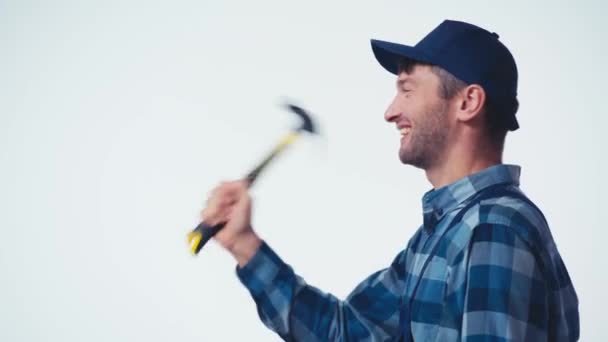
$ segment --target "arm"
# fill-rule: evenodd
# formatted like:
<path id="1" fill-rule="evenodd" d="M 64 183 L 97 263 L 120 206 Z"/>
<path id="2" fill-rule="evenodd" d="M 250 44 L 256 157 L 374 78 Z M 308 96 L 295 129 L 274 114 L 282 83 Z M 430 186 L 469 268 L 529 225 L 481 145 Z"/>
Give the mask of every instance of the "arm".
<path id="1" fill-rule="evenodd" d="M 547 341 L 548 297 L 546 285 L 541 274 L 538 262 L 530 245 L 520 238 L 510 226 L 496 224 L 482 224 L 474 229 L 473 235 L 470 241 L 464 309 L 462 325 L 462 341 Z"/>
<path id="2" fill-rule="evenodd" d="M 346 301 L 342 301 L 307 284 L 265 244 L 258 237 L 251 226 L 251 199 L 248 193 L 246 181 L 224 182 L 211 192 L 206 208 L 201 212 L 202 220 L 213 226 L 224 222 L 224 227 L 213 238 L 230 252 L 238 262 L 237 274 L 242 282 L 249 290 L 257 304 L 260 317 L 265 324 L 286 340 L 326 341 L 339 340 L 361 340 L 371 336 L 375 340 L 385 340 L 398 332 L 400 299 L 403 292 L 404 262 L 399 255 L 390 267 L 374 274 L 357 287 Z"/>
<path id="3" fill-rule="evenodd" d="M 266 326 L 277 333 L 286 341 L 354 341 L 367 339 L 382 340 L 398 337 L 399 327 L 399 306 L 403 289 L 403 253 L 396 257 L 391 266 L 373 274 L 365 280 L 343 301 L 312 286 L 306 284 L 302 278 L 296 275 L 291 267 L 283 262 L 266 243 L 262 243 L 252 259 L 243 267 L 237 267 L 237 275 L 250 292 L 256 303 L 260 317 Z"/>

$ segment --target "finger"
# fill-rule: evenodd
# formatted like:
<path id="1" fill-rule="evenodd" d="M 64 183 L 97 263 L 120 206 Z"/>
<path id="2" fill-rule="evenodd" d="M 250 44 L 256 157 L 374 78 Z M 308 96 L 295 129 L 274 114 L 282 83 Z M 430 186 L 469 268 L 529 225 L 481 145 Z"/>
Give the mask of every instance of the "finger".
<path id="1" fill-rule="evenodd" d="M 246 180 L 235 180 L 237 181 L 232 181 L 224 183 L 223 187 L 227 193 L 234 194 L 239 194 L 247 191 L 248 190 L 249 182 Z"/>
<path id="2" fill-rule="evenodd" d="M 238 180 L 234 181 L 229 181 L 223 182 L 211 191 L 208 197 L 213 198 L 220 196 L 221 197 L 228 195 L 233 195 L 242 193 L 248 190 L 249 182 L 246 180 Z"/>
<path id="3" fill-rule="evenodd" d="M 213 212 L 210 211 L 209 208 L 206 208 L 202 210 L 200 214 L 201 221 L 206 222 L 210 222 L 213 218 L 214 217 Z"/>
<path id="4" fill-rule="evenodd" d="M 230 212 L 232 212 L 235 206 L 238 202 L 238 198 L 235 196 L 229 196 L 219 199 L 211 204 L 201 211 L 201 219 L 206 222 L 210 224 L 216 222 L 222 222 L 226 220 Z"/>
<path id="5" fill-rule="evenodd" d="M 229 190 L 226 186 L 219 186 L 213 190 L 211 194 L 208 198 L 206 202 L 206 206 L 209 207 L 220 206 L 225 204 L 223 203 L 229 202 L 231 197 L 234 196 Z"/>
<path id="6" fill-rule="evenodd" d="M 219 224 L 226 223 L 228 220 L 229 215 L 229 211 L 221 211 L 223 212 L 218 212 L 216 213 L 212 216 L 204 216 L 202 220 L 203 222 L 209 226 L 215 226 Z"/>
<path id="7" fill-rule="evenodd" d="M 230 212 L 235 205 L 239 202 L 240 197 L 247 193 L 248 185 L 248 181 L 238 180 L 239 181 L 223 182 L 211 191 L 211 194 L 207 200 L 205 209 L 202 210 L 200 214 L 202 220 L 209 224 L 227 220 L 227 211 Z"/>

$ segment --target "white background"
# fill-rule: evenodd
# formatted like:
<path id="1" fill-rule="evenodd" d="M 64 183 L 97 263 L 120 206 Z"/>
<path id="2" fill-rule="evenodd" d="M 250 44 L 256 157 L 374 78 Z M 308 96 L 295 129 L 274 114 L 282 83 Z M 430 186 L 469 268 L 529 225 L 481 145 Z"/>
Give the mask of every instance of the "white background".
<path id="1" fill-rule="evenodd" d="M 196 225 L 207 194 L 218 181 L 241 176 L 265 154 L 296 120 L 278 106 L 285 96 L 315 113 L 324 133 L 321 138 L 300 140 L 266 172 L 254 189 L 256 230 L 309 282 L 342 298 L 369 273 L 387 266 L 421 222 L 420 196 L 431 187 L 420 170 L 400 165 L 397 156 L 399 134 L 381 118 L 394 93 L 394 77 L 377 65 L 368 43 L 371 38 L 414 44 L 445 18 L 468 21 L 497 32 L 516 57 L 520 72 L 520 130 L 508 136 L 504 162 L 523 165 L 522 187 L 544 210 L 579 295 L 583 341 L 605 341 L 606 285 L 606 191 L 606 123 L 606 5 L 600 1 L 557 2 L 417 1 L 194 1 L 0 1 L 0 341 L 273 341 L 279 339 L 259 322 L 253 301 L 235 276 L 233 259 L 213 242 L 196 259 L 188 253 L 184 235 Z"/>

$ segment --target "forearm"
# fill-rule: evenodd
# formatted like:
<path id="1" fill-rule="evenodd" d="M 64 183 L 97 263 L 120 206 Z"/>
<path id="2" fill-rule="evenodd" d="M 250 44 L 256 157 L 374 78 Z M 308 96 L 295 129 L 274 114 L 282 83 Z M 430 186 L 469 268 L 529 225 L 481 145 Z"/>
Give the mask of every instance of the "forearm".
<path id="1" fill-rule="evenodd" d="M 329 337 L 329 328 L 342 325 L 338 311 L 341 306 L 339 300 L 333 296 L 322 292 L 306 284 L 303 279 L 297 276 L 289 265 L 285 264 L 267 244 L 261 242 L 255 254 L 245 265 L 237 267 L 237 274 L 242 283 L 246 286 L 256 303 L 260 317 L 265 325 L 286 340 L 308 340 L 312 341 L 335 340 Z M 317 322 L 325 322 L 326 324 L 320 326 Z"/>
<path id="2" fill-rule="evenodd" d="M 375 273 L 359 285 L 346 301 L 342 301 L 332 295 L 307 284 L 303 279 L 295 274 L 292 268 L 281 260 L 267 244 L 261 242 L 255 255 L 242 267 L 237 267 L 237 275 L 250 292 L 256 303 L 260 317 L 264 324 L 286 340 L 331 341 L 371 339 L 376 340 L 385 340 L 398 333 L 398 306 L 403 284 L 392 267 Z M 395 263 L 394 267 L 402 267 L 401 263 Z"/>

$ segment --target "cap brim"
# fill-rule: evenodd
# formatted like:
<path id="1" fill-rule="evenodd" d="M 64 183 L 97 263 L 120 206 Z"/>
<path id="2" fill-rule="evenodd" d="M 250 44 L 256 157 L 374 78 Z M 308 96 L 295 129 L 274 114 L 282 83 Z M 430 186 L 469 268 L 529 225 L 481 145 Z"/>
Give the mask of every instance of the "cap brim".
<path id="1" fill-rule="evenodd" d="M 411 46 L 403 45 L 385 41 L 371 39 L 371 44 L 373 52 L 378 62 L 388 71 L 398 76 L 399 65 L 400 61 L 404 58 L 430 64 L 434 64 L 431 58 L 415 48 Z"/>

